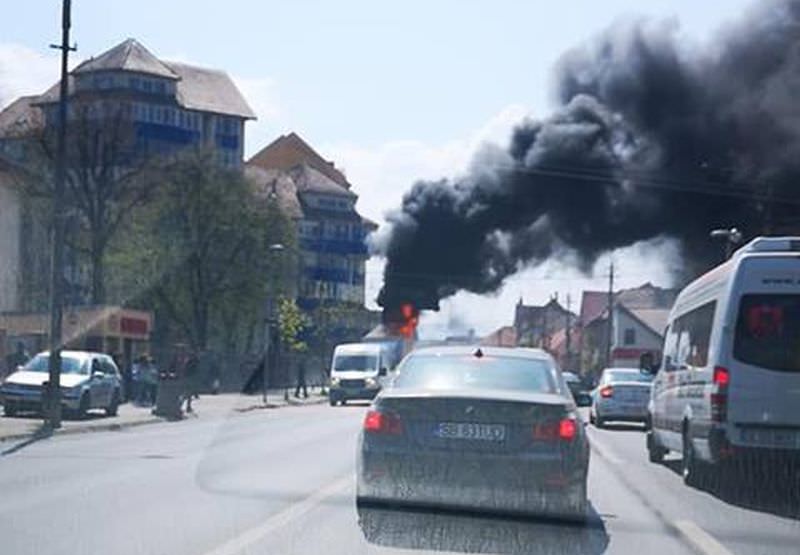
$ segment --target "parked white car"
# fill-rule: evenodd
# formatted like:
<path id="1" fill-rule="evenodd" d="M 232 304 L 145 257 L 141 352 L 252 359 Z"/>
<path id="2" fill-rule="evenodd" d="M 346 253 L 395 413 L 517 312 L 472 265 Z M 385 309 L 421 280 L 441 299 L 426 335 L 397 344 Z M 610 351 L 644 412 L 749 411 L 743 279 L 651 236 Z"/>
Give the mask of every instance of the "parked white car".
<path id="1" fill-rule="evenodd" d="M 89 410 L 103 408 L 108 416 L 116 415 L 122 395 L 122 380 L 118 369 L 110 356 L 100 353 L 80 351 L 62 351 L 62 369 L 60 380 L 63 408 L 77 412 L 78 417 L 84 417 Z M 43 386 L 48 380 L 49 352 L 43 352 L 35 356 L 25 365 L 5 378 L 0 386 L 0 398 L 6 416 L 12 416 L 21 411 L 42 411 Z"/>
<path id="2" fill-rule="evenodd" d="M 751 466 L 757 468 L 770 461 L 800 464 L 800 295 L 800 237 L 756 238 L 737 251 L 731 259 L 688 285 L 679 295 L 668 320 L 661 367 L 655 379 L 649 409 L 653 426 L 646 439 L 650 460 L 659 463 L 668 451 L 683 453 L 682 473 L 686 484 L 700 485 L 727 468 Z"/>

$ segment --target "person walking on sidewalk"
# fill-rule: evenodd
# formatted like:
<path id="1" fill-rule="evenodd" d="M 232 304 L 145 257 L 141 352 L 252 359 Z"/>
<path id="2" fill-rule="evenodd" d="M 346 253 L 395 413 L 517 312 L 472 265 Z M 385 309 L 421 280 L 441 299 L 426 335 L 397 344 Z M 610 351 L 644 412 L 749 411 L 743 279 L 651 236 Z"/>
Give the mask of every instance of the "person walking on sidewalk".
<path id="1" fill-rule="evenodd" d="M 303 397 L 307 399 L 308 395 L 306 381 L 306 365 L 304 357 L 300 357 L 298 362 L 297 369 L 297 382 L 295 391 L 294 396 L 299 399 L 300 394 L 301 386 L 303 391 Z"/>

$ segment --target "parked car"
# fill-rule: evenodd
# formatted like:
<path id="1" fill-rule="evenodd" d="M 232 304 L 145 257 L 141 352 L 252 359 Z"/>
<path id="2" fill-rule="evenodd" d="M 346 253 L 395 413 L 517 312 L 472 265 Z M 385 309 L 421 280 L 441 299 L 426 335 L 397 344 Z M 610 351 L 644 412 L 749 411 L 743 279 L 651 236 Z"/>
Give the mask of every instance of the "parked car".
<path id="1" fill-rule="evenodd" d="M 394 383 L 379 394 L 365 418 L 359 441 L 357 464 L 357 498 L 360 503 L 386 502 L 540 514 L 583 521 L 586 515 L 589 444 L 573 399 L 554 360 L 542 350 L 455 346 L 422 348 L 411 353 L 401 362 Z"/>
<path id="2" fill-rule="evenodd" d="M 90 409 L 103 408 L 108 416 L 117 415 L 118 406 L 122 397 L 122 380 L 118 369 L 110 356 L 100 353 L 81 351 L 61 351 L 62 365 L 60 380 L 62 405 L 65 409 L 73 411 L 80 417 L 84 417 Z M 48 381 L 49 352 L 44 352 L 35 356 L 25 365 L 5 378 L 0 386 L 0 396 L 6 416 L 13 416 L 20 411 L 41 411 L 43 398 L 43 384 Z"/>
<path id="3" fill-rule="evenodd" d="M 584 385 L 579 376 L 575 373 L 567 371 L 562 372 L 566 384 L 573 397 L 575 400 L 577 406 L 582 407 L 591 406 L 592 402 L 592 397 L 588 390 Z"/>
<path id="4" fill-rule="evenodd" d="M 606 368 L 602 373 L 598 384 L 592 394 L 593 402 L 590 411 L 590 422 L 600 429 L 609 421 L 647 423 L 648 417 L 647 409 L 650 398 L 650 390 L 654 376 L 637 368 Z"/>
<path id="5" fill-rule="evenodd" d="M 344 404 L 350 399 L 371 400 L 378 394 L 388 377 L 388 371 L 384 357 L 384 349 L 380 343 L 352 343 L 338 345 L 335 349 L 332 359 L 330 377 L 329 399 L 330 405 L 334 406 L 339 403 Z"/>
<path id="6" fill-rule="evenodd" d="M 682 474 L 686 484 L 699 485 L 733 466 L 761 465 L 770 461 L 800 464 L 800 301 L 800 237 L 761 237 L 739 249 L 732 258 L 690 284 L 679 294 L 668 320 L 661 367 L 654 382 L 649 410 L 653 427 L 646 438 L 650 461 L 660 462 L 670 450 L 683 453 Z"/>

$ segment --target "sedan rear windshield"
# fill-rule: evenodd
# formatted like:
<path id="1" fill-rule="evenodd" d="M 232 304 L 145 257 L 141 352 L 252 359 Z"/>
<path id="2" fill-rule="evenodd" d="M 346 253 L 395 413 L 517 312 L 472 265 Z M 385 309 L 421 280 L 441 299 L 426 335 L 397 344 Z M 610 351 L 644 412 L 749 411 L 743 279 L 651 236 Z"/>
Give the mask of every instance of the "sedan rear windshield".
<path id="1" fill-rule="evenodd" d="M 86 366 L 82 360 L 66 356 L 62 356 L 61 367 L 61 372 L 67 374 L 84 374 L 88 373 Z M 24 367 L 24 371 L 39 372 L 49 372 L 49 355 L 39 354 L 29 361 Z"/>
<path id="2" fill-rule="evenodd" d="M 547 361 L 519 358 L 486 356 L 479 358 L 471 355 L 455 356 L 417 355 L 410 357 L 402 366 L 394 387 L 421 388 L 439 390 L 474 389 L 494 389 L 530 392 L 552 393 L 556 392 L 551 366 Z"/>
<path id="3" fill-rule="evenodd" d="M 622 382 L 626 381 L 631 382 L 637 382 L 648 383 L 653 381 L 653 376 L 637 370 L 628 370 L 626 371 L 611 371 L 607 372 L 606 381 L 615 382 Z"/>
<path id="4" fill-rule="evenodd" d="M 736 326 L 734 345 L 734 357 L 744 363 L 773 370 L 796 372 L 800 372 L 800 294 L 753 294 L 743 296 L 740 303 Z"/>
<path id="5" fill-rule="evenodd" d="M 340 355 L 335 357 L 334 362 L 334 371 L 376 371 L 378 358 L 373 355 Z"/>

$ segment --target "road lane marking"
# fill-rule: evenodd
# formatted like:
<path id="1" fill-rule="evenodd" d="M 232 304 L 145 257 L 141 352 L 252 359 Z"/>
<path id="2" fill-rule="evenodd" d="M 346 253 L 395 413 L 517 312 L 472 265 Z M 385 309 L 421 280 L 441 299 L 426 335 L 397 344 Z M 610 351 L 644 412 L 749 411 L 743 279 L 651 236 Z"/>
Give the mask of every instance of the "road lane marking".
<path id="1" fill-rule="evenodd" d="M 662 510 L 654 504 L 640 488 L 633 483 L 629 476 L 617 473 L 624 485 L 630 490 L 668 527 L 693 549 L 700 555 L 732 555 L 731 551 L 726 548 L 715 538 L 694 522 L 689 520 L 670 520 Z M 609 447 L 599 440 L 596 432 L 590 432 L 590 447 L 602 458 L 619 470 L 624 469 L 624 463 Z"/>
<path id="2" fill-rule="evenodd" d="M 714 537 L 692 521 L 686 520 L 677 520 L 672 522 L 673 526 L 685 541 L 687 541 L 694 550 L 704 555 L 733 555 L 730 551 L 717 541 Z"/>
<path id="3" fill-rule="evenodd" d="M 266 536 L 276 531 L 311 511 L 327 499 L 343 491 L 353 483 L 353 477 L 348 475 L 341 478 L 300 501 L 289 506 L 268 518 L 259 525 L 244 531 L 244 532 L 207 552 L 203 555 L 235 555 L 241 553 L 246 549 L 261 540 Z"/>

